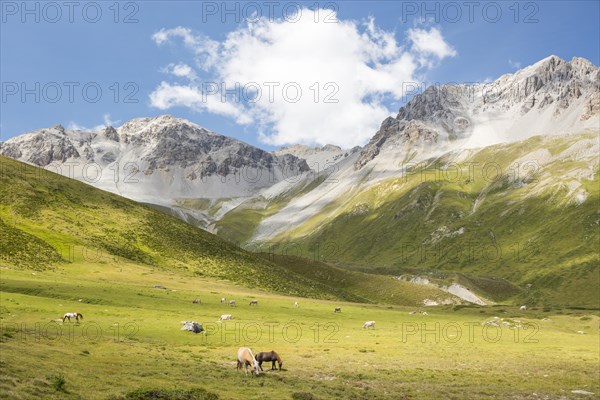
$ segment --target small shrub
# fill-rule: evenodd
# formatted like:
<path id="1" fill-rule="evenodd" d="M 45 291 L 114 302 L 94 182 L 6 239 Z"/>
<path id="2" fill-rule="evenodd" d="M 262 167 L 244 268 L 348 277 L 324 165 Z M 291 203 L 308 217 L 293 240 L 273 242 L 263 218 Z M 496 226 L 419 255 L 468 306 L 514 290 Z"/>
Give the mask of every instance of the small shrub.
<path id="1" fill-rule="evenodd" d="M 66 392 L 65 388 L 66 382 L 65 378 L 62 374 L 58 374 L 51 377 L 50 379 L 52 387 L 57 391 L 64 392 Z"/>

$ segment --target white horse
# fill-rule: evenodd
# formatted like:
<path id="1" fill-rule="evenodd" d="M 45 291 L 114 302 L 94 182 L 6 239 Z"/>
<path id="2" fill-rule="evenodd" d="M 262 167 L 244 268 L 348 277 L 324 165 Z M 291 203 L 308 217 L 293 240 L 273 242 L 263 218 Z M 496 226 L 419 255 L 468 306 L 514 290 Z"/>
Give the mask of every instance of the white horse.
<path id="1" fill-rule="evenodd" d="M 228 320 L 232 320 L 232 318 L 233 318 L 231 314 L 224 314 L 223 316 L 222 314 L 219 320 L 219 321 Z"/>
<path id="2" fill-rule="evenodd" d="M 221 298 L 220 302 L 223 303 L 227 302 L 226 301 L 226 298 Z"/>
<path id="3" fill-rule="evenodd" d="M 527 307 L 524 305 L 523 304 L 520 308 L 521 311 L 526 311 Z"/>
<path id="4" fill-rule="evenodd" d="M 297 308 L 299 307 L 299 303 L 297 301 L 294 303 L 294 307 Z"/>
<path id="5" fill-rule="evenodd" d="M 368 321 L 364 323 L 363 328 L 363 329 L 367 329 L 371 327 L 374 329 L 375 327 L 375 321 Z"/>
<path id="6" fill-rule="evenodd" d="M 72 312 L 74 313 L 65 313 L 62 319 L 63 324 L 64 322 L 67 318 L 70 323 L 71 319 L 72 318 L 76 318 L 74 319 L 78 322 L 80 318 L 83 319 L 83 315 L 82 314 L 77 312 Z"/>
<path id="7" fill-rule="evenodd" d="M 260 371 L 259 364 L 255 357 L 250 348 L 245 347 L 241 347 L 238 351 L 237 356 L 237 370 L 245 366 L 245 373 L 248 374 L 248 366 L 252 366 L 252 370 L 255 375 L 259 377 Z"/>

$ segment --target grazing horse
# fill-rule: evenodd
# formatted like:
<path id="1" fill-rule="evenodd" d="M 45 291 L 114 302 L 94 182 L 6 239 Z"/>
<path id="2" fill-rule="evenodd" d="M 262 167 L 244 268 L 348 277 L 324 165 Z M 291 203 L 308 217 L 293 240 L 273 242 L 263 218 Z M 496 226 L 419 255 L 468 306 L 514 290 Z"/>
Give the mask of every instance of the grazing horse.
<path id="1" fill-rule="evenodd" d="M 250 306 L 254 305 L 258 305 L 258 301 L 256 300 L 251 300 L 249 304 Z"/>
<path id="2" fill-rule="evenodd" d="M 255 375 L 259 376 L 260 372 L 260 368 L 258 362 L 255 358 L 250 348 L 245 347 L 241 347 L 238 351 L 237 356 L 237 370 L 245 366 L 245 373 L 248 374 L 248 366 L 252 366 L 252 370 Z"/>
<path id="3" fill-rule="evenodd" d="M 232 318 L 233 318 L 231 314 L 224 314 L 223 316 L 222 314 L 219 320 L 219 321 L 228 320 L 232 320 Z"/>
<path id="4" fill-rule="evenodd" d="M 62 319 L 63 324 L 67 318 L 68 319 L 70 323 L 71 319 L 72 318 L 76 318 L 74 319 L 78 322 L 80 318 L 83 319 L 83 315 L 81 313 L 76 312 L 72 313 L 65 313 Z"/>
<path id="5" fill-rule="evenodd" d="M 367 329 L 371 327 L 374 329 L 375 327 L 375 321 L 368 321 L 364 323 L 363 328 L 363 329 Z"/>
<path id="6" fill-rule="evenodd" d="M 193 304 L 201 304 L 201 303 L 200 299 L 197 298 L 193 300 Z"/>
<path id="7" fill-rule="evenodd" d="M 521 311 L 526 311 L 527 307 L 524 305 L 523 304 L 520 308 Z"/>
<path id="8" fill-rule="evenodd" d="M 336 307 L 334 310 L 335 313 L 341 312 L 341 307 Z"/>
<path id="9" fill-rule="evenodd" d="M 295 308 L 298 308 L 299 307 L 299 303 L 297 302 L 295 302 L 294 305 Z"/>
<path id="10" fill-rule="evenodd" d="M 235 306 L 236 304 L 235 300 L 230 300 L 229 303 L 230 306 Z"/>
<path id="11" fill-rule="evenodd" d="M 276 370 L 276 363 L 277 361 L 278 365 L 280 371 L 282 366 L 282 361 L 279 355 L 274 351 L 269 351 L 271 352 L 261 352 L 257 354 L 255 358 L 258 362 L 259 367 L 261 371 L 263 370 L 262 365 L 263 362 L 272 362 L 272 370 Z"/>
<path id="12" fill-rule="evenodd" d="M 226 301 L 226 298 L 221 298 L 220 302 L 223 303 L 227 302 Z"/>

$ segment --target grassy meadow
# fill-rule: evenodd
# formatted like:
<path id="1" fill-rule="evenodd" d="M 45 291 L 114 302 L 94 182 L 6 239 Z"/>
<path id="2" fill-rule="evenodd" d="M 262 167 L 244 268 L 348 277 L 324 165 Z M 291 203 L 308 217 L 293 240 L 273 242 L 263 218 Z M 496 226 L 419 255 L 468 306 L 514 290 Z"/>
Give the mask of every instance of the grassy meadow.
<path id="1" fill-rule="evenodd" d="M 427 307 L 427 315 L 409 313 L 425 308 L 350 303 L 282 296 L 256 289 L 252 290 L 228 282 L 176 273 L 123 261 L 114 265 L 106 263 L 82 263 L 45 271 L 1 269 L 1 359 L 0 397 L 7 399 L 102 399 L 170 397 L 134 397 L 141 389 L 174 390 L 182 398 L 198 398 L 247 399 L 273 398 L 290 399 L 439 399 L 443 398 L 468 399 L 599 398 L 599 312 L 582 309 L 529 309 L 525 312 L 510 306 L 476 307 L 455 306 Z M 276 350 L 283 358 L 283 371 L 270 371 L 270 363 L 263 364 L 265 372 L 257 377 L 236 370 L 236 351 L 241 346 L 250 346 L 255 352 Z M 204 324 L 206 335 L 179 330 L 183 320 L 194 320 Z M 78 311 L 85 316 L 80 323 L 59 322 L 66 311 Z M 369 319 L 377 322 L 374 330 L 362 330 L 362 324 Z M 237 300 L 236 308 L 220 302 L 220 297 Z M 218 317 L 231 312 L 233 320 L 219 324 Z M 481 325 L 497 317 L 499 327 Z M 595 392 L 593 396 L 576 394 L 572 390 Z M 250 299 L 258 299 L 258 306 L 248 306 Z M 332 312 L 335 306 L 343 307 L 341 313 Z M 202 304 L 192 304 L 198 297 Z"/>

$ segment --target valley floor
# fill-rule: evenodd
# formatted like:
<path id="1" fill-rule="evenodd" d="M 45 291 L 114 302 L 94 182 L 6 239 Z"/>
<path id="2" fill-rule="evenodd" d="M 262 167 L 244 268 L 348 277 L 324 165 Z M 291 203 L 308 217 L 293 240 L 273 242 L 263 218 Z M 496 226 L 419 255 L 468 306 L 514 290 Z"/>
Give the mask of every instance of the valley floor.
<path id="1" fill-rule="evenodd" d="M 426 308 L 427 315 L 419 314 L 424 308 L 346 303 L 287 297 L 235 286 L 229 282 L 190 277 L 128 263 L 114 264 L 76 264 L 47 271 L 1 269 L 0 304 L 0 399 L 98 399 L 119 398 L 136 389 L 178 389 L 203 388 L 223 399 L 484 399 L 563 399 L 600 398 L 598 310 L 533 308 L 523 312 L 512 306 Z M 263 365 L 265 372 L 257 378 L 236 370 L 236 352 L 240 346 L 250 346 L 255 352 L 276 350 L 283 359 L 283 371 L 271 371 L 269 363 Z M 207 334 L 195 334 L 180 330 L 183 320 L 194 320 L 204 324 Z M 85 317 L 80 323 L 59 321 L 64 312 L 81 312 Z M 375 330 L 361 329 L 366 320 L 376 320 Z M 236 299 L 237 307 L 221 304 L 220 298 Z M 221 314 L 233 314 L 233 321 L 217 322 Z M 589 395 L 573 393 L 574 389 L 594 393 Z M 258 299 L 258 306 L 249 306 L 250 299 Z M 202 304 L 191 304 L 196 297 Z M 339 305 L 341 313 L 332 312 Z"/>

